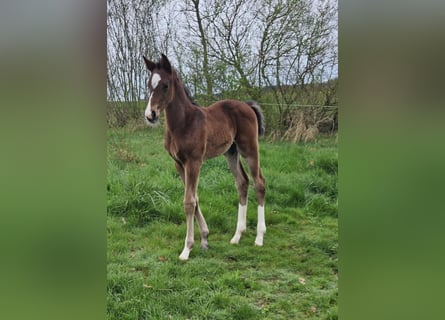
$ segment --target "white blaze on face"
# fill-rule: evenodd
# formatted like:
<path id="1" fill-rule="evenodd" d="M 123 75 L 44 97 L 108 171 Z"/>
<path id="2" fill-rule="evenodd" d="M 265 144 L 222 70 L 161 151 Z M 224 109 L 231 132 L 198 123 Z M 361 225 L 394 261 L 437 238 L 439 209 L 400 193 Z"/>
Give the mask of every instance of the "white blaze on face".
<path id="1" fill-rule="evenodd" d="M 151 118 L 151 102 L 152 94 L 151 92 L 147 106 L 145 110 L 145 118 Z"/>
<path id="2" fill-rule="evenodd" d="M 154 73 L 152 76 L 151 83 L 153 90 L 157 87 L 161 79 L 161 77 L 158 73 Z"/>
<path id="3" fill-rule="evenodd" d="M 159 83 L 161 79 L 161 76 L 157 73 L 153 73 L 151 80 L 152 89 L 147 106 L 145 112 L 145 117 L 146 119 L 149 118 L 151 119 L 152 108 L 151 101 L 153 93 L 154 89 L 155 90 Z"/>

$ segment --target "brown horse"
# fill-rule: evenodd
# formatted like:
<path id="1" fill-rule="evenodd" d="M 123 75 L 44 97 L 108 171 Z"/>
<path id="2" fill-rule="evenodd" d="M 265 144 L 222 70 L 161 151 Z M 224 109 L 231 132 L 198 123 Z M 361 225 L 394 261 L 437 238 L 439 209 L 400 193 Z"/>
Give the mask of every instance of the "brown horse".
<path id="1" fill-rule="evenodd" d="M 149 124 L 154 124 L 158 121 L 160 113 L 165 110 L 166 121 L 164 143 L 165 148 L 175 161 L 176 168 L 185 186 L 184 203 L 187 225 L 187 230 L 184 248 L 179 257 L 182 260 L 187 260 L 194 243 L 194 217 L 196 217 L 201 237 L 201 248 L 207 249 L 209 231 L 205 219 L 200 210 L 197 192 L 200 167 L 205 160 L 224 154 L 228 162 L 230 169 L 234 176 L 239 197 L 238 220 L 235 234 L 230 242 L 234 245 L 238 243 L 242 234 L 246 229 L 247 198 L 248 192 L 248 177 L 241 163 L 239 154 L 246 160 L 253 178 L 258 205 L 258 215 L 257 234 L 254 245 L 263 246 L 263 237 L 266 230 L 264 209 L 265 189 L 265 180 L 260 170 L 258 136 L 264 133 L 263 118 L 260 107 L 254 102 L 242 102 L 234 100 L 222 100 L 206 108 L 199 107 L 192 102 L 179 78 L 177 73 L 172 67 L 167 57 L 163 54 L 160 61 L 156 63 L 149 60 L 144 56 L 145 65 L 151 73 L 148 85 L 150 90 L 149 100 L 145 113 L 145 118 Z"/>

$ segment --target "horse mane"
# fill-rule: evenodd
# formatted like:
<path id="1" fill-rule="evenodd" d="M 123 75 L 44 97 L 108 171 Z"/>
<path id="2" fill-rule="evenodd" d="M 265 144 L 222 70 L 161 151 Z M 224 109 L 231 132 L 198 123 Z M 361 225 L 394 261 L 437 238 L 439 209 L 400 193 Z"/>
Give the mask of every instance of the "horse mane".
<path id="1" fill-rule="evenodd" d="M 189 88 L 184 84 L 182 85 L 185 92 L 191 103 L 196 106 L 200 106 L 194 99 L 190 92 Z"/>
<path id="2" fill-rule="evenodd" d="M 181 83 L 182 87 L 183 88 L 185 93 L 190 102 L 191 103 L 196 106 L 200 106 L 195 100 L 191 93 L 189 88 L 185 85 L 181 78 L 180 78 L 178 70 L 174 68 L 174 70 L 177 76 L 178 81 Z"/>

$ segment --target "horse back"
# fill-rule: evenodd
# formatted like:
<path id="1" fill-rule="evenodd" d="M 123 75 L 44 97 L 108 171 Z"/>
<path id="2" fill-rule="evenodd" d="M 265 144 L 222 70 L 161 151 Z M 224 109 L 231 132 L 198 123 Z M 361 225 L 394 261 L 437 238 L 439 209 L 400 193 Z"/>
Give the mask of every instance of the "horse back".
<path id="1" fill-rule="evenodd" d="M 217 146 L 210 151 L 212 157 L 226 152 L 234 142 L 238 144 L 246 144 L 257 143 L 258 137 L 258 126 L 256 114 L 252 108 L 247 103 L 236 100 L 221 100 L 206 108 L 206 116 L 207 146 Z"/>

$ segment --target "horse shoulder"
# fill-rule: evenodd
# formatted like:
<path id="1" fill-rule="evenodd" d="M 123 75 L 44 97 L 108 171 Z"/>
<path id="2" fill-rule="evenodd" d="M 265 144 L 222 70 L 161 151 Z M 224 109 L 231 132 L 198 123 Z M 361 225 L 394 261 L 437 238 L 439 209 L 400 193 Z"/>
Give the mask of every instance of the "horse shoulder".
<path id="1" fill-rule="evenodd" d="M 202 161 L 205 152 L 206 144 L 206 139 L 207 133 L 205 129 L 205 123 L 206 115 L 199 107 L 188 110 L 185 120 L 184 125 L 178 128 L 175 128 L 171 134 L 170 140 L 171 140 L 169 148 L 171 154 L 173 153 L 172 157 L 176 158 L 182 161 L 185 159 L 196 161 Z"/>

